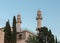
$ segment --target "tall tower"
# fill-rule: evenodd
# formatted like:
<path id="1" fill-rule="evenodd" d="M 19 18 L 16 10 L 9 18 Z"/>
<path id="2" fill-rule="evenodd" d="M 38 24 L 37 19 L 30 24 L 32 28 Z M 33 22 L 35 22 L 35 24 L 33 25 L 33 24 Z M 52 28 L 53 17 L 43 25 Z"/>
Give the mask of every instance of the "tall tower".
<path id="1" fill-rule="evenodd" d="M 17 16 L 17 20 L 16 24 L 17 32 L 20 32 L 21 30 L 21 25 L 22 21 L 21 23 L 21 17 L 19 13 Z"/>
<path id="2" fill-rule="evenodd" d="M 41 24 L 42 18 L 41 11 L 39 9 L 37 12 L 37 18 L 36 16 L 37 24 L 37 28 L 40 29 L 41 28 Z"/>

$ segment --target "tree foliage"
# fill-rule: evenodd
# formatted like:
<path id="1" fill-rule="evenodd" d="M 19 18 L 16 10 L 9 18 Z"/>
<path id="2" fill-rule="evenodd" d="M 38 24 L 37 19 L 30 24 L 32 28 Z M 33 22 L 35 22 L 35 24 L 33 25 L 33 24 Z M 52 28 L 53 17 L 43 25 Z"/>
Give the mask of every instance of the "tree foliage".
<path id="1" fill-rule="evenodd" d="M 4 37 L 4 43 L 11 43 L 11 30 L 10 25 L 8 20 L 6 23 L 6 25 L 4 29 L 5 34 Z"/>
<path id="2" fill-rule="evenodd" d="M 37 43 L 38 41 L 36 36 L 33 36 L 29 35 L 28 39 L 25 41 L 28 43 Z"/>
<path id="3" fill-rule="evenodd" d="M 55 42 L 57 43 L 57 38 L 56 36 L 56 41 Z"/>
<path id="4" fill-rule="evenodd" d="M 48 28 L 44 26 L 45 27 L 42 27 L 39 29 L 38 30 L 39 33 L 38 34 L 39 43 L 47 43 L 45 42 L 50 43 L 54 43 L 54 36 L 51 31 L 52 30 L 48 30 Z"/>
<path id="5" fill-rule="evenodd" d="M 12 38 L 12 43 L 16 43 L 16 19 L 14 15 L 13 20 L 13 27 Z"/>
<path id="6" fill-rule="evenodd" d="M 30 43 L 55 43 L 54 39 L 54 35 L 52 34 L 51 30 L 48 30 L 48 28 L 44 26 L 45 27 L 41 27 L 40 30 L 38 27 L 37 31 L 38 29 L 38 34 L 35 36 L 29 36 L 28 40 L 25 42 Z"/>

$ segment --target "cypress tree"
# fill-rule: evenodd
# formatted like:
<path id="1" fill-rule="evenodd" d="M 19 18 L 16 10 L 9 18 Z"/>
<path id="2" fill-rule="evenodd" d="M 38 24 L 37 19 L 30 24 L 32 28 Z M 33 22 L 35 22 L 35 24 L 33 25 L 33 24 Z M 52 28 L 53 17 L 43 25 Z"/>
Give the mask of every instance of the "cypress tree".
<path id="1" fill-rule="evenodd" d="M 38 28 L 38 35 L 37 38 L 39 40 L 38 43 L 46 43 L 46 40 L 48 43 L 54 43 L 54 35 L 52 34 L 51 30 L 48 31 L 48 28 L 47 27 L 41 27 L 40 29 Z M 46 37 L 46 36 L 48 36 Z M 46 39 L 47 38 L 47 39 Z M 43 41 L 44 40 L 44 41 Z"/>
<path id="2" fill-rule="evenodd" d="M 16 19 L 14 15 L 13 20 L 13 30 L 12 39 L 12 43 L 16 43 Z"/>
<path id="3" fill-rule="evenodd" d="M 56 43 L 57 43 L 57 36 L 56 38 Z"/>
<path id="4" fill-rule="evenodd" d="M 6 23 L 6 25 L 4 29 L 5 34 L 4 35 L 4 43 L 11 43 L 11 28 L 8 20 Z"/>

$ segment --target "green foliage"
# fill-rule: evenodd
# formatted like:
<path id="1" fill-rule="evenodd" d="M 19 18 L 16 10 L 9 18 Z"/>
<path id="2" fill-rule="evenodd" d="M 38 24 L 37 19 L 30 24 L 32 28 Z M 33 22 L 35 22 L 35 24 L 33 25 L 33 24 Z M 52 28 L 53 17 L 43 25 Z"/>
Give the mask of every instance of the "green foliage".
<path id="1" fill-rule="evenodd" d="M 56 38 L 56 43 L 57 43 L 57 36 Z"/>
<path id="2" fill-rule="evenodd" d="M 48 30 L 48 28 L 44 26 L 45 27 L 41 27 L 40 30 L 38 27 L 37 31 L 38 29 L 38 33 L 37 36 L 29 36 L 28 40 L 25 41 L 28 43 L 55 43 L 54 38 L 54 36 L 51 31 L 52 30 Z"/>
<path id="3" fill-rule="evenodd" d="M 36 36 L 33 36 L 29 35 L 28 39 L 25 41 L 28 43 L 37 43 L 38 41 Z"/>
<path id="4" fill-rule="evenodd" d="M 16 43 L 16 19 L 14 15 L 13 20 L 13 27 L 12 38 L 12 43 Z"/>
<path id="5" fill-rule="evenodd" d="M 54 36 L 51 31 L 50 29 L 49 32 L 47 27 L 40 27 L 42 28 L 38 29 L 39 34 L 38 32 L 38 38 L 40 43 L 43 43 L 43 40 L 45 40 L 45 43 L 47 41 L 49 43 L 54 43 Z M 45 37 L 46 38 L 44 38 L 44 37 Z"/>
<path id="6" fill-rule="evenodd" d="M 6 23 L 6 25 L 4 29 L 5 34 L 4 37 L 4 43 L 11 43 L 11 30 L 10 25 L 8 20 Z"/>

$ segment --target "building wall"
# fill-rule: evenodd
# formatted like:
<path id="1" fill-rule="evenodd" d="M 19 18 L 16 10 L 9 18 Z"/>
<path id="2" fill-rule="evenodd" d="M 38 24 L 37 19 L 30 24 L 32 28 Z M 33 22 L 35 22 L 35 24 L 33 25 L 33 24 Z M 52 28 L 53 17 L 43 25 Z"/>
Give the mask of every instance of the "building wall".
<path id="1" fill-rule="evenodd" d="M 2 31 L 0 31 L 0 43 L 4 43 L 4 32 Z"/>
<path id="2" fill-rule="evenodd" d="M 18 41 L 16 42 L 18 43 L 26 43 L 25 40 L 20 40 Z"/>
<path id="3" fill-rule="evenodd" d="M 29 35 L 33 35 L 31 32 L 27 31 L 23 31 L 17 34 L 17 43 L 27 43 L 24 41 L 28 40 Z M 4 32 L 0 30 L 0 43 L 4 43 Z M 19 39 L 19 35 L 22 34 L 22 39 Z"/>
<path id="4" fill-rule="evenodd" d="M 26 39 L 27 41 L 30 34 L 31 35 L 33 34 L 27 31 L 26 31 L 22 33 L 22 38 L 24 39 L 18 40 L 17 39 L 17 43 L 26 43 Z"/>
<path id="5" fill-rule="evenodd" d="M 21 32 L 17 34 L 17 43 L 25 43 L 25 40 L 26 32 Z M 20 37 L 18 36 L 21 35 Z"/>
<path id="6" fill-rule="evenodd" d="M 26 32 L 26 39 L 27 41 L 30 34 L 32 37 L 33 34 L 29 32 Z"/>

